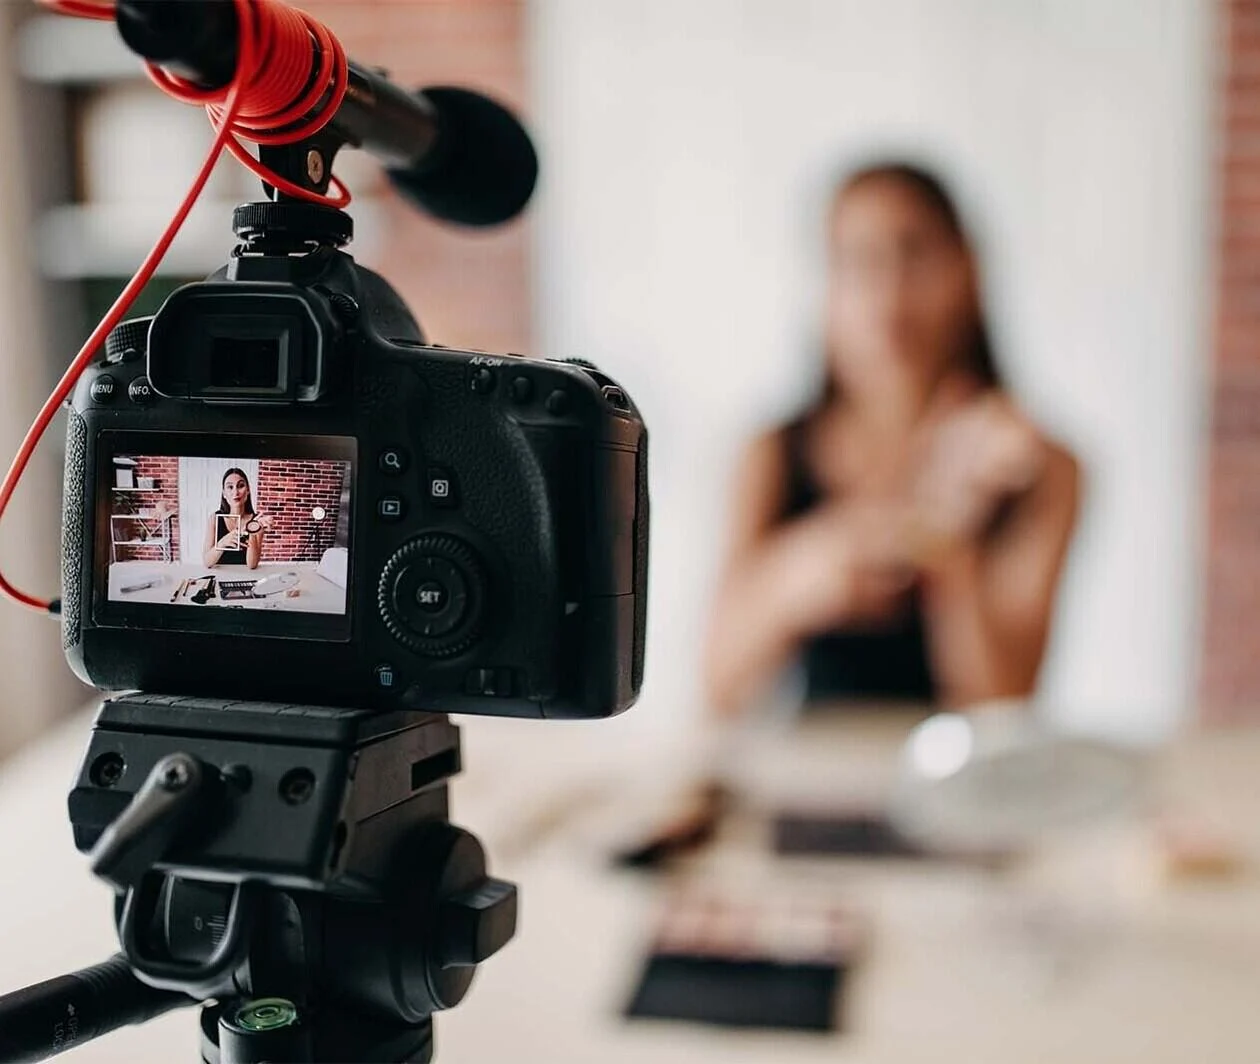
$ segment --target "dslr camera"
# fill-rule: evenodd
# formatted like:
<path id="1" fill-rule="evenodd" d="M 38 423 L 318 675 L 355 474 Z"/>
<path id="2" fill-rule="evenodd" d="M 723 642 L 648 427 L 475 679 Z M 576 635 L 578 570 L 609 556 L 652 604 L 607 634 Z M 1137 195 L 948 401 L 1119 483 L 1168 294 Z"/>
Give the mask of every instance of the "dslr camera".
<path id="1" fill-rule="evenodd" d="M 281 201 L 241 206 L 232 221 L 240 243 L 227 267 L 170 295 L 154 317 L 124 321 L 109 338 L 104 358 L 82 377 L 71 401 L 65 470 L 62 614 L 65 650 L 77 675 L 96 688 L 293 703 L 555 718 L 606 718 L 632 705 L 643 673 L 649 515 L 646 429 L 625 389 L 590 365 L 454 350 L 426 342 L 419 325 L 392 287 L 342 250 L 352 234 L 350 217 L 326 206 Z"/>

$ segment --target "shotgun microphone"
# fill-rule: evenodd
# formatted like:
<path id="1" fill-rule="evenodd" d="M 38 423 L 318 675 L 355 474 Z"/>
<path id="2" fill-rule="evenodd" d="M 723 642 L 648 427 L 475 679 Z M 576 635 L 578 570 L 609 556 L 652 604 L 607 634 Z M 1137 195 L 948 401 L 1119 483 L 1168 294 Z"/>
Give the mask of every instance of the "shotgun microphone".
<path id="1" fill-rule="evenodd" d="M 351 60 L 346 95 L 326 128 L 346 144 L 364 149 L 380 161 L 398 192 L 422 210 L 442 220 L 473 226 L 490 226 L 510 220 L 526 206 L 535 186 L 539 164 L 528 134 L 514 115 L 496 101 L 464 89 L 440 86 L 408 93 L 379 72 Z M 236 4 L 223 0 L 117 0 L 115 20 L 124 43 L 138 55 L 210 90 L 230 83 L 237 66 L 239 26 Z M 318 45 L 312 37 L 312 72 L 318 68 Z"/>

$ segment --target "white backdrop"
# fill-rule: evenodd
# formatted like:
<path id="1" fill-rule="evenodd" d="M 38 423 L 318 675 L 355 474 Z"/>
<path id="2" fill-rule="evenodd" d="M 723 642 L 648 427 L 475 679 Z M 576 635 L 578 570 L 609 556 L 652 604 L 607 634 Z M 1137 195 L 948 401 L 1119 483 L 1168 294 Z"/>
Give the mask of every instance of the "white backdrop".
<path id="1" fill-rule="evenodd" d="M 991 309 L 1007 374 L 1022 401 L 1088 465 L 1089 500 L 1065 589 L 1042 695 L 1047 708 L 1068 720 L 1143 736 L 1159 735 L 1180 720 L 1192 696 L 1198 637 L 1202 443 L 1207 387 L 1206 300 L 1211 4 L 1193 0 L 539 0 L 531 6 L 535 122 L 545 168 L 537 227 L 539 352 L 589 357 L 626 382 L 646 412 L 652 432 L 655 506 L 648 689 L 639 713 L 645 721 L 687 719 L 698 710 L 695 665 L 734 455 L 749 432 L 791 407 L 810 375 L 820 273 L 822 193 L 846 159 L 881 151 L 925 153 L 955 181 L 982 240 Z"/>
<path id="2" fill-rule="evenodd" d="M 12 67 L 14 5 L 0 5 L 0 153 L 7 163 L 0 167 L 0 320 L 4 321 L 5 337 L 0 362 L 6 383 L 0 391 L 0 460 L 6 469 L 52 385 L 40 293 L 30 264 L 34 229 L 28 193 L 19 161 L 33 149 L 24 138 L 16 74 Z M 6 599 L 0 601 L 0 758 L 87 699 L 87 690 L 75 680 L 64 660 L 60 626 L 54 619 L 40 618 Z M 55 436 L 65 434 L 59 418 L 42 448 L 36 452 L 0 526 L 0 559 L 5 575 L 23 590 L 49 599 L 60 595 L 60 516 L 62 479 L 56 456 L 60 448 Z"/>

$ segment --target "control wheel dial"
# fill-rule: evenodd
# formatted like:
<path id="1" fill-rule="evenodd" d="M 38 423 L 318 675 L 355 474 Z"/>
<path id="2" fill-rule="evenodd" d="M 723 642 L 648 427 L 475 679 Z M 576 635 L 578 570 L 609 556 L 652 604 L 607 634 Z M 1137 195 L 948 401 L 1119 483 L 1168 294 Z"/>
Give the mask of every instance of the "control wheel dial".
<path id="1" fill-rule="evenodd" d="M 461 653 L 474 643 L 480 633 L 480 622 L 485 596 L 485 584 L 481 566 L 472 550 L 460 540 L 443 533 L 429 533 L 411 540 L 396 551 L 383 568 L 378 586 L 378 608 L 385 626 L 399 643 L 416 654 L 428 657 L 445 658 Z"/>

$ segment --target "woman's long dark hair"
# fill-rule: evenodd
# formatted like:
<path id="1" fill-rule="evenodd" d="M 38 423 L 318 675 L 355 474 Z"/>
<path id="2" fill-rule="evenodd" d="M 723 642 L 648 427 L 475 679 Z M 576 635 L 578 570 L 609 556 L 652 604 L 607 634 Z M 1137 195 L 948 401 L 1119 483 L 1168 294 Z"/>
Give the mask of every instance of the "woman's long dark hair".
<path id="1" fill-rule="evenodd" d="M 252 486 L 248 477 L 242 469 L 235 467 L 231 467 L 225 471 L 221 479 L 221 494 L 220 503 L 216 513 L 221 514 L 230 514 L 230 506 L 223 495 L 222 489 L 228 477 L 235 474 L 241 477 L 247 485 L 248 493 L 245 503 L 244 512 L 252 515 L 256 512 L 253 505 Z"/>
<path id="2" fill-rule="evenodd" d="M 908 190 L 941 221 L 970 256 L 974 256 L 973 245 L 964 225 L 955 199 L 942 179 L 925 168 L 908 162 L 894 160 L 868 164 L 850 173 L 836 184 L 832 198 L 833 205 L 850 192 L 863 185 L 885 183 L 896 183 Z M 982 307 L 977 306 L 971 341 L 963 357 L 966 367 L 984 385 L 1001 388 L 1004 382 L 998 367 L 989 329 Z M 834 386 L 829 378 L 827 392 L 831 393 Z"/>

